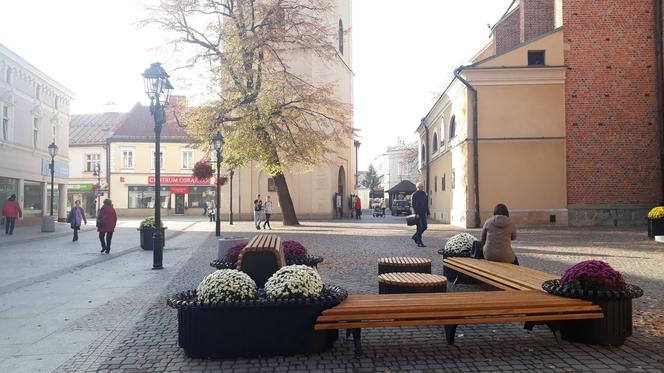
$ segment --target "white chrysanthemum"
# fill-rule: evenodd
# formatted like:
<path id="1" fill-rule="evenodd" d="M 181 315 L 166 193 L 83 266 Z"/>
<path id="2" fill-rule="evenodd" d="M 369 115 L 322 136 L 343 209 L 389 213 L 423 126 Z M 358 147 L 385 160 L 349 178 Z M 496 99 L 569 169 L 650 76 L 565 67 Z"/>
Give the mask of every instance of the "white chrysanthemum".
<path id="1" fill-rule="evenodd" d="M 466 233 L 461 233 L 452 237 L 447 241 L 445 245 L 444 252 L 448 255 L 461 255 L 470 251 L 472 247 L 473 243 L 476 239 L 473 235 Z"/>
<path id="2" fill-rule="evenodd" d="M 323 283 L 321 278 L 317 271 L 310 267 L 305 265 L 292 265 L 283 267 L 270 277 L 265 285 L 266 295 L 270 298 L 291 298 L 316 297 L 321 294 L 323 287 Z"/>
<path id="3" fill-rule="evenodd" d="M 251 299 L 256 298 L 256 283 L 245 273 L 231 269 L 218 270 L 207 276 L 199 285 L 197 289 L 197 295 L 199 300 L 217 301 L 227 301 Z"/>

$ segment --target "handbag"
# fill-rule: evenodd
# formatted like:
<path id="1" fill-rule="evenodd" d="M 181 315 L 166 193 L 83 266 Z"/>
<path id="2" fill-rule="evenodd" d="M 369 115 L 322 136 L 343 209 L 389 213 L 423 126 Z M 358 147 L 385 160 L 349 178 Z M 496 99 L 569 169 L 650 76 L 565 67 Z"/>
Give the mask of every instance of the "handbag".
<path id="1" fill-rule="evenodd" d="M 97 217 L 96 222 L 96 227 L 99 228 L 103 227 L 104 223 L 104 222 L 103 218 L 99 217 Z"/>
<path id="2" fill-rule="evenodd" d="M 408 226 L 418 225 L 417 224 L 417 218 L 415 214 L 411 214 L 406 217 L 406 222 Z"/>
<path id="3" fill-rule="evenodd" d="M 484 259 L 483 250 L 483 246 L 481 242 L 476 240 L 475 242 L 474 240 L 470 253 L 470 257 L 474 259 Z"/>

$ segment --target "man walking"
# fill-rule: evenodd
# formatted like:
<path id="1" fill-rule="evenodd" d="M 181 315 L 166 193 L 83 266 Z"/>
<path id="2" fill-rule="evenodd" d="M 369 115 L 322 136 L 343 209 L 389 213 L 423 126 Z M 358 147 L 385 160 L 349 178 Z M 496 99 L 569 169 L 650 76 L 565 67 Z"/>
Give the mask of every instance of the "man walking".
<path id="1" fill-rule="evenodd" d="M 428 206 L 428 197 L 424 189 L 424 184 L 420 181 L 417 185 L 417 191 L 412 196 L 412 205 L 416 218 L 416 233 L 412 237 L 418 247 L 427 247 L 423 244 L 422 235 L 427 228 L 427 218 L 430 214 Z"/>
<path id="2" fill-rule="evenodd" d="M 22 211 L 20 206 L 16 200 L 16 195 L 12 194 L 4 204 L 2 210 L 2 214 L 5 218 L 5 234 L 9 235 L 13 235 L 15 224 L 17 218 L 22 217 Z"/>
<path id="3" fill-rule="evenodd" d="M 254 222 L 257 230 L 260 230 L 261 216 L 263 209 L 263 202 L 260 194 L 257 194 L 256 198 L 254 201 Z"/>

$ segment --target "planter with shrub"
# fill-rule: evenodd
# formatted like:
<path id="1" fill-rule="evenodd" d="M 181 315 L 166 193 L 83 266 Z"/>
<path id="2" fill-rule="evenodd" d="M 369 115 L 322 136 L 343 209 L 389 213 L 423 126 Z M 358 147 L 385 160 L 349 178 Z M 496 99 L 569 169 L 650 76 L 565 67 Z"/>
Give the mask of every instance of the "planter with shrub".
<path id="1" fill-rule="evenodd" d="M 287 240 L 282 242 L 282 247 L 287 265 L 304 265 L 316 268 L 323 261 L 323 257 L 308 254 L 307 250 L 300 242 L 292 240 Z M 233 246 L 227 251 L 226 258 L 212 261 L 210 265 L 218 269 L 235 269 L 237 264 L 238 257 L 243 248 L 247 245 L 248 241 L 240 244 Z"/>
<path id="2" fill-rule="evenodd" d="M 154 247 L 153 242 L 153 237 L 156 225 L 154 217 L 146 217 L 141 223 L 138 229 L 140 236 L 140 245 L 143 250 L 153 250 Z M 163 226 L 163 221 L 161 221 L 161 233 L 164 238 L 162 241 L 162 249 L 165 245 L 165 231 L 167 228 Z"/>
<path id="3" fill-rule="evenodd" d="M 443 249 L 438 250 L 438 254 L 442 255 L 443 258 L 452 257 L 470 257 L 470 253 L 474 242 L 476 239 L 473 235 L 466 233 L 460 233 L 448 239 Z M 446 267 L 443 263 L 443 275 L 447 278 L 450 283 L 461 284 L 478 284 L 480 281 L 468 276 L 453 269 Z"/>
<path id="4" fill-rule="evenodd" d="M 657 236 L 664 235 L 664 206 L 659 206 L 650 210 L 648 214 L 648 237 L 653 239 Z"/>

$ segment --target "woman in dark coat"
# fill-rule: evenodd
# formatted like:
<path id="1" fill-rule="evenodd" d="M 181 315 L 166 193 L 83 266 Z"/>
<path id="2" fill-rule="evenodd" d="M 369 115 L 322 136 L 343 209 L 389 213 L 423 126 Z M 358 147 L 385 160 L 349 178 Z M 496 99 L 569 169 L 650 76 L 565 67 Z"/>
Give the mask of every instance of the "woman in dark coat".
<path id="1" fill-rule="evenodd" d="M 97 217 L 97 225 L 99 234 L 99 238 L 102 248 L 101 253 L 109 254 L 111 247 L 111 242 L 113 234 L 117 221 L 117 216 L 110 199 L 104 199 L 103 206 L 100 210 Z"/>
<path id="2" fill-rule="evenodd" d="M 75 205 L 70 211 L 68 216 L 68 220 L 70 223 L 70 225 L 74 232 L 73 234 L 73 238 L 72 242 L 78 241 L 78 232 L 80 229 L 82 221 L 87 225 L 87 221 L 84 210 L 80 205 L 80 200 L 76 200 Z"/>

